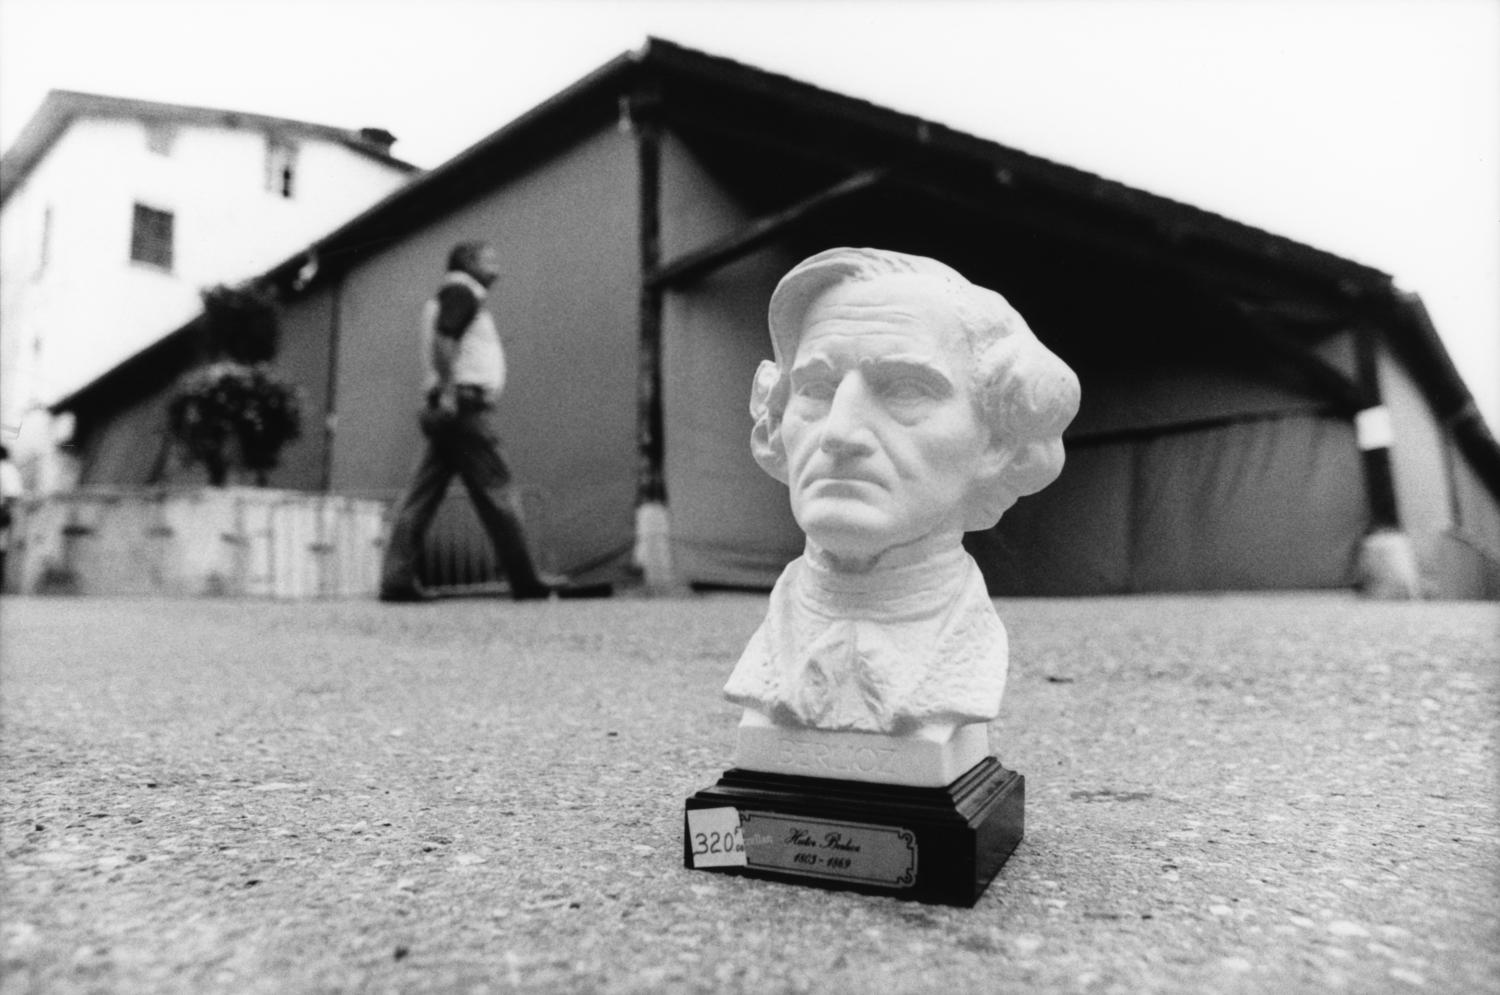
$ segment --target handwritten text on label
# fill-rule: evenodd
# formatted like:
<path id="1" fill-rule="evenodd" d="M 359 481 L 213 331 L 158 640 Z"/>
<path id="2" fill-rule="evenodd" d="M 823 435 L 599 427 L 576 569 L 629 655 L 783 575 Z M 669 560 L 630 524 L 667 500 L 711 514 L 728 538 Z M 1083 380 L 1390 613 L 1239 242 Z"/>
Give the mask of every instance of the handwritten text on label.
<path id="1" fill-rule="evenodd" d="M 691 809 L 686 812 L 692 867 L 697 868 L 747 865 L 739 812 L 731 807 L 708 809 Z"/>

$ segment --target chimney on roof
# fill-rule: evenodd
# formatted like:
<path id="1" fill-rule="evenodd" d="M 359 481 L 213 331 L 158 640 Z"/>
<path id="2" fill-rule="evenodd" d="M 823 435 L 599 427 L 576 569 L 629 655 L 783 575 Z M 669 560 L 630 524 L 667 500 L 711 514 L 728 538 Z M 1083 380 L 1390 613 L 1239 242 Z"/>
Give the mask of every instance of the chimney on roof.
<path id="1" fill-rule="evenodd" d="M 359 130 L 359 137 L 365 143 L 376 148 L 383 153 L 389 154 L 392 146 L 396 140 L 396 136 L 383 128 L 373 127 L 364 127 Z"/>

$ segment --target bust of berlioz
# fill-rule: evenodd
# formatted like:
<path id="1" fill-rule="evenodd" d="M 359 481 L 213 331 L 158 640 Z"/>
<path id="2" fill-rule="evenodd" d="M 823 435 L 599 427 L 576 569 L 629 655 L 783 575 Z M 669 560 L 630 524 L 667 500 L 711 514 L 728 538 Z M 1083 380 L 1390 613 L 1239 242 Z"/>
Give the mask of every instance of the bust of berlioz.
<path id="1" fill-rule="evenodd" d="M 804 553 L 787 567 L 773 590 L 767 617 L 746 648 L 724 691 L 744 709 L 737 762 L 740 767 L 891 783 L 944 784 L 989 753 L 986 723 L 998 716 L 1008 663 L 1006 635 L 977 568 L 960 543 L 964 532 L 991 527 L 1019 497 L 1036 492 L 1058 477 L 1064 461 L 1061 434 L 1078 409 L 1080 387 L 1072 371 L 1038 341 L 1019 314 L 997 293 L 974 285 L 936 260 L 879 250 L 842 248 L 818 253 L 793 268 L 775 288 L 768 313 L 775 360 L 762 362 L 752 385 L 752 451 L 759 465 L 789 487 L 792 513 L 807 537 Z"/>

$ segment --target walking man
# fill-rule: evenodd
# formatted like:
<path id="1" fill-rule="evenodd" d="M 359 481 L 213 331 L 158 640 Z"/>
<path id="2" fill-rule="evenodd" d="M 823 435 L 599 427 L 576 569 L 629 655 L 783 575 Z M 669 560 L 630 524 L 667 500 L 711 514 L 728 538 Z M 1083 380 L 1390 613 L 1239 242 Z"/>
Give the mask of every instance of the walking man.
<path id="1" fill-rule="evenodd" d="M 461 479 L 509 580 L 512 596 L 518 600 L 545 598 L 554 590 L 537 575 L 519 520 L 512 505 L 511 475 L 501 455 L 493 422 L 494 405 L 505 386 L 506 364 L 498 329 L 485 307 L 486 294 L 500 273 L 498 254 L 488 243 L 475 241 L 457 244 L 450 253 L 446 273 L 434 297 L 425 304 L 421 327 L 426 395 L 419 423 L 427 442 L 422 460 L 398 507 L 383 562 L 380 598 L 386 601 L 420 601 L 432 596 L 417 581 L 417 567 L 425 536 L 453 475 Z"/>

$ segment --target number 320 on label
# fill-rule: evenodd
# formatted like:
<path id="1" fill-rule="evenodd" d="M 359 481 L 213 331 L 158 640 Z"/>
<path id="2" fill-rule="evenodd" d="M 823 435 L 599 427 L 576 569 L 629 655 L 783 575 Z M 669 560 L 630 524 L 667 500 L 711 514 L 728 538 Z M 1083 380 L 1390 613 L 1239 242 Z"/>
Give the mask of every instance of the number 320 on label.
<path id="1" fill-rule="evenodd" d="M 691 810 L 687 814 L 687 828 L 691 865 L 696 868 L 731 866 L 745 866 L 746 858 L 739 812 L 733 808 L 724 807 L 711 809 Z"/>

